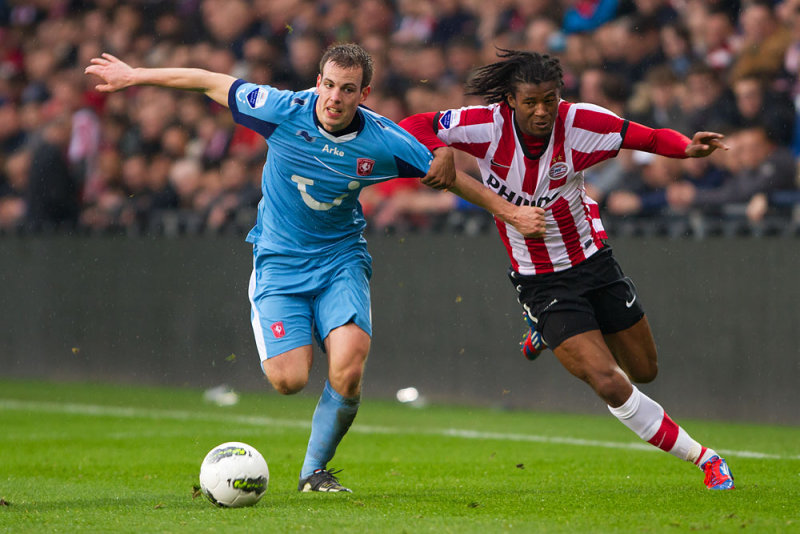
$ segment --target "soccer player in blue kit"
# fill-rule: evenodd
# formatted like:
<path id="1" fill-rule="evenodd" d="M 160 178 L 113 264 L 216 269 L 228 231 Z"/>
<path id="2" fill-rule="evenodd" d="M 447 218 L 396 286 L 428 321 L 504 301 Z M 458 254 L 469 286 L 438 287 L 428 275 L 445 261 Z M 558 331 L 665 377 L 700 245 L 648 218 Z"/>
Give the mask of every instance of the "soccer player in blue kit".
<path id="1" fill-rule="evenodd" d="M 140 84 L 196 91 L 231 109 L 235 121 L 263 135 L 269 146 L 262 178 L 262 194 L 256 224 L 246 239 L 253 244 L 254 266 L 249 285 L 251 321 L 263 370 L 273 387 L 282 394 L 295 394 L 307 384 L 312 363 L 312 342 L 315 338 L 328 356 L 329 375 L 312 420 L 312 429 L 298 485 L 299 491 L 348 492 L 327 465 L 354 419 L 360 403 L 361 381 L 371 341 L 371 313 L 369 287 L 371 261 L 362 232 L 366 224 L 357 197 L 364 186 L 399 177 L 424 177 L 434 160 L 437 166 L 452 164 L 448 146 L 431 152 L 393 122 L 361 106 L 371 90 L 372 59 L 362 47 L 354 44 L 336 44 L 324 51 L 315 88 L 297 92 L 247 83 L 225 74 L 190 68 L 133 68 L 108 53 L 93 59 L 85 72 L 99 76 L 105 82 L 96 86 L 96 91 L 111 92 Z M 503 219 L 525 235 L 538 236 L 544 232 L 544 210 L 530 206 L 514 206 L 465 174 L 458 174 L 451 191 Z"/>

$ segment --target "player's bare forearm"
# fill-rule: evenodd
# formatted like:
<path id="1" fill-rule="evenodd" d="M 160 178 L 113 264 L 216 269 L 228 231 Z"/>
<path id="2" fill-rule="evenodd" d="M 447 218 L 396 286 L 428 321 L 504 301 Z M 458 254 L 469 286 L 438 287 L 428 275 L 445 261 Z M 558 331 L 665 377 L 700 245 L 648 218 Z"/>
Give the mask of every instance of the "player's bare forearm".
<path id="1" fill-rule="evenodd" d="M 421 179 L 422 183 L 436 189 L 445 190 L 450 188 L 456 180 L 456 174 L 453 149 L 449 147 L 439 147 L 433 150 L 434 158 L 430 166 L 428 173 Z"/>
<path id="2" fill-rule="evenodd" d="M 101 92 L 113 92 L 137 85 L 148 85 L 201 92 L 220 104 L 227 107 L 229 89 L 236 80 L 230 75 L 193 68 L 133 68 L 112 55 L 107 53 L 98 58 L 93 58 L 90 65 L 85 70 L 85 74 L 92 74 L 101 78 L 104 83 L 96 85 L 95 89 Z"/>
<path id="3" fill-rule="evenodd" d="M 456 171 L 455 183 L 451 186 L 450 191 L 456 194 L 465 200 L 488 211 L 501 220 L 513 226 L 526 237 L 543 237 L 545 230 L 545 211 L 541 208 L 530 206 L 516 206 L 493 192 L 485 186 L 462 171 Z"/>
<path id="4" fill-rule="evenodd" d="M 228 106 L 228 91 L 236 79 L 230 75 L 193 68 L 159 68 L 155 69 L 139 68 L 134 70 L 134 77 L 137 85 L 152 85 L 170 88 L 201 92 L 221 105 Z"/>

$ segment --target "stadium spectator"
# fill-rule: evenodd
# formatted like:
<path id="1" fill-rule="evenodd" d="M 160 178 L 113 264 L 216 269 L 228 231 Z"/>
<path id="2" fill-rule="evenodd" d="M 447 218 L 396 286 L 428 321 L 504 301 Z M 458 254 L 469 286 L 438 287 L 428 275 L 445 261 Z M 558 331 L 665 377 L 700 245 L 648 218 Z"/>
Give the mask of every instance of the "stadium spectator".
<path id="1" fill-rule="evenodd" d="M 425 43 L 430 42 L 434 31 L 436 21 L 434 7 L 433 3 L 422 0 L 398 0 L 397 7 L 398 26 L 392 35 L 392 41 L 399 45 L 408 45 Z"/>
<path id="2" fill-rule="evenodd" d="M 648 124 L 656 128 L 670 128 L 682 132 L 687 132 L 691 130 L 686 116 L 682 107 L 682 97 L 685 90 L 674 70 L 668 64 L 662 64 L 651 69 L 647 74 L 643 83 L 639 85 L 637 93 L 633 99 L 626 102 L 631 118 L 643 124 Z"/>
<path id="3" fill-rule="evenodd" d="M 636 388 L 632 382 L 651 382 L 657 374 L 657 354 L 649 323 L 632 282 L 621 271 L 606 240 L 596 203 L 585 196 L 581 171 L 615 155 L 622 147 L 675 158 L 706 157 L 719 148 L 728 148 L 721 142 L 722 134 L 698 131 L 691 140 L 673 130 L 655 130 L 624 120 L 598 105 L 561 101 L 562 69 L 557 57 L 502 49 L 497 62 L 478 68 L 467 86 L 469 94 L 482 96 L 487 104 L 467 111 L 452 109 L 412 116 L 400 123 L 432 150 L 453 145 L 479 159 L 482 179 L 495 193 L 509 201 L 540 206 L 549 230 L 533 237 L 523 236 L 500 221 L 496 224 L 512 265 L 508 274 L 517 291 L 531 329 L 523 342 L 523 354 L 534 360 L 547 345 L 570 373 L 587 383 L 608 406 L 612 414 L 644 440 L 679 458 L 696 464 L 704 473 L 708 489 L 733 490 L 733 478 L 724 459 L 694 440 L 666 414 L 662 407 Z M 454 179 L 455 167 L 433 163 L 426 178 L 443 188 Z"/>
<path id="4" fill-rule="evenodd" d="M 673 23 L 678 17 L 678 13 L 670 0 L 634 0 L 635 10 L 639 15 L 654 19 L 658 26 L 664 26 Z"/>
<path id="5" fill-rule="evenodd" d="M 565 10 L 562 27 L 566 34 L 591 32 L 606 23 L 614 19 L 618 8 L 619 0 L 572 0 L 567 3 L 567 9 Z"/>
<path id="6" fill-rule="evenodd" d="M 723 72 L 729 68 L 734 59 L 736 40 L 736 27 L 728 12 L 718 8 L 708 13 L 703 26 L 704 31 L 702 44 L 705 63 L 715 70 Z"/>
<path id="7" fill-rule="evenodd" d="M 629 185 L 618 188 L 609 194 L 605 204 L 610 214 L 620 216 L 661 214 L 664 209 L 668 207 L 666 199 L 667 186 L 677 178 L 679 172 L 680 164 L 677 160 L 657 156 L 647 158 L 646 162 L 638 168 L 635 177 L 629 177 Z"/>
<path id="8" fill-rule="evenodd" d="M 620 116 L 624 114 L 627 97 L 627 86 L 622 78 L 615 74 L 609 73 L 600 68 L 590 68 L 582 72 L 579 93 L 579 100 L 601 106 Z M 618 157 L 599 162 L 595 165 L 584 170 L 584 183 L 586 192 L 589 197 L 603 206 L 607 195 L 623 186 L 627 176 L 636 173 L 636 165 L 631 151 L 621 150 Z"/>
<path id="9" fill-rule="evenodd" d="M 176 193 L 178 200 L 178 208 L 184 210 L 193 210 L 195 206 L 195 197 L 201 191 L 204 178 L 203 168 L 197 160 L 187 158 L 173 163 L 169 171 L 169 185 Z"/>
<path id="10" fill-rule="evenodd" d="M 668 67 L 672 70 L 675 75 L 683 78 L 687 73 L 691 65 L 695 60 L 691 39 L 688 29 L 684 25 L 679 22 L 674 22 L 663 26 L 660 31 L 661 47 L 664 53 Z"/>
<path id="11" fill-rule="evenodd" d="M 23 228 L 27 211 L 26 193 L 28 186 L 30 162 L 30 153 L 24 149 L 8 155 L 5 159 L 0 179 L 0 230 L 15 230 Z"/>
<path id="12" fill-rule="evenodd" d="M 54 119 L 46 125 L 39 140 L 35 142 L 31 152 L 31 160 L 26 194 L 27 206 L 26 220 L 32 230 L 43 230 L 72 229 L 77 221 L 79 209 L 79 194 L 78 185 L 69 165 L 66 154 L 69 145 L 72 126 L 69 115 L 62 115 Z"/>
<path id="13" fill-rule="evenodd" d="M 6 102 L 0 105 L 0 159 L 3 155 L 13 153 L 24 146 L 27 140 L 27 133 L 22 127 L 22 123 L 19 108 L 10 102 Z"/>
<path id="14" fill-rule="evenodd" d="M 261 196 L 261 190 L 250 178 L 252 171 L 245 160 L 241 158 L 227 158 L 220 168 L 220 176 L 221 190 L 218 196 L 214 199 L 209 208 L 206 224 L 207 228 L 218 231 L 235 220 L 236 214 L 246 209 L 254 210 L 257 206 Z"/>
<path id="15" fill-rule="evenodd" d="M 638 15 L 627 17 L 622 25 L 624 31 L 623 44 L 623 72 L 629 84 L 633 85 L 640 82 L 650 68 L 664 63 L 666 59 L 662 50 L 660 32 L 661 26 L 656 18 L 652 16 L 642 16 Z"/>
<path id="16" fill-rule="evenodd" d="M 414 1 L 398 4 L 384 0 L 271 1 L 169 0 L 162 2 L 105 2 L 9 3 L 8 17 L 0 22 L 0 161 L 40 136 L 45 125 L 67 108 L 74 114 L 69 161 L 79 188 L 92 190 L 101 150 L 118 150 L 120 160 L 144 154 L 150 161 L 175 149 L 177 138 L 175 123 L 183 125 L 188 158 L 199 158 L 205 168 L 219 167 L 228 157 L 260 158 L 265 147 L 258 137 L 232 125 L 216 104 L 200 95 L 181 95 L 176 102 L 145 87 L 132 99 L 92 92 L 75 83 L 75 69 L 106 48 L 144 66 L 198 66 L 278 87 L 289 87 L 302 77 L 326 44 L 338 40 L 357 40 L 375 56 L 376 68 L 372 105 L 397 120 L 406 114 L 406 94 L 424 79 L 447 101 L 469 104 L 462 91 L 470 66 L 494 60 L 495 46 L 517 47 L 559 55 L 564 67 L 564 97 L 576 99 L 583 71 L 600 67 L 608 73 L 631 72 L 645 81 L 643 90 L 630 86 L 634 98 L 624 104 L 624 114 L 638 120 L 642 95 L 650 92 L 649 70 L 657 63 L 667 64 L 680 79 L 671 92 L 682 104 L 689 127 L 672 114 L 672 128 L 685 132 L 703 128 L 728 131 L 745 123 L 733 97 L 737 81 L 753 76 L 763 77 L 766 123 L 781 145 L 793 130 L 792 146 L 795 155 L 800 154 L 800 120 L 793 102 L 799 92 L 798 0 L 739 2 L 735 0 L 688 0 L 679 3 L 657 0 L 555 2 L 551 0 L 492 2 L 442 0 L 424 6 Z M 414 39 L 414 47 L 391 42 L 409 5 L 428 14 L 433 23 L 426 40 Z M 629 21 L 656 19 L 661 26 L 659 43 L 640 68 L 633 67 L 650 31 L 629 31 Z M 560 31 L 566 11 L 577 11 L 591 19 L 597 8 L 614 6 L 604 23 L 570 33 Z M 697 64 L 714 72 L 717 81 L 698 75 Z M 783 116 L 787 110 L 796 112 L 790 120 Z"/>
<path id="17" fill-rule="evenodd" d="M 557 23 L 552 19 L 548 17 L 539 17 L 532 20 L 525 30 L 524 40 L 526 49 L 543 53 L 562 53 L 566 47 L 566 36 L 561 32 Z"/>
<path id="18" fill-rule="evenodd" d="M 282 80 L 283 84 L 289 87 L 301 87 L 308 88 L 313 87 L 316 81 L 317 66 L 323 50 L 322 40 L 318 34 L 307 31 L 302 33 L 294 31 L 287 40 L 288 50 L 288 75 Z M 230 72 L 227 70 L 216 70 L 220 72 Z"/>
<path id="19" fill-rule="evenodd" d="M 435 2 L 436 8 L 436 16 L 435 25 L 431 37 L 431 41 L 440 46 L 449 48 L 452 41 L 475 35 L 477 29 L 478 23 L 476 15 L 465 6 L 464 3 L 458 0 L 439 0 Z M 535 2 L 526 2 L 527 5 L 535 4 Z"/>
<path id="20" fill-rule="evenodd" d="M 89 180 L 84 183 L 81 198 L 81 212 L 79 216 L 79 221 L 82 226 L 93 231 L 100 231 L 114 227 L 119 223 L 118 216 L 125 199 L 122 183 L 123 168 L 128 168 L 127 173 L 141 161 L 142 173 L 146 167 L 144 155 L 132 156 L 122 163 L 120 152 L 107 148 L 100 151 L 97 165 Z"/>
<path id="21" fill-rule="evenodd" d="M 671 207 L 677 211 L 684 211 L 690 208 L 698 208 L 711 213 L 723 213 L 726 206 L 745 205 L 757 194 L 794 189 L 797 172 L 797 164 L 789 148 L 778 146 L 769 138 L 765 126 L 754 125 L 737 131 L 732 142 L 735 152 L 731 154 L 735 161 L 732 175 L 718 187 L 701 189 L 688 182 L 675 183 L 670 186 L 668 192 L 668 200 Z"/>
<path id="22" fill-rule="evenodd" d="M 779 75 L 782 69 L 785 55 L 791 41 L 791 35 L 775 14 L 772 0 L 750 0 L 744 4 L 739 19 L 739 23 L 741 30 L 736 47 L 736 56 L 730 68 L 730 79 L 736 79 L 754 72 L 773 77 Z"/>
<path id="23" fill-rule="evenodd" d="M 759 122 L 763 124 L 769 137 L 777 144 L 783 146 L 790 146 L 794 135 L 794 107 L 787 94 L 770 90 L 766 81 L 760 74 L 752 73 L 733 81 L 732 88 L 735 97 L 737 112 L 735 127 L 742 127 Z"/>
<path id="24" fill-rule="evenodd" d="M 734 100 L 730 90 L 723 82 L 719 73 L 705 63 L 697 62 L 691 66 L 687 74 L 686 83 L 686 93 L 683 102 L 689 131 L 695 131 L 701 129 L 703 125 L 716 131 L 729 131 L 733 126 L 737 112 Z"/>
<path id="25" fill-rule="evenodd" d="M 448 77 L 455 83 L 463 85 L 466 81 L 472 69 L 479 64 L 480 52 L 480 47 L 477 41 L 468 34 L 463 34 L 449 39 L 446 48 L 446 61 Z"/>

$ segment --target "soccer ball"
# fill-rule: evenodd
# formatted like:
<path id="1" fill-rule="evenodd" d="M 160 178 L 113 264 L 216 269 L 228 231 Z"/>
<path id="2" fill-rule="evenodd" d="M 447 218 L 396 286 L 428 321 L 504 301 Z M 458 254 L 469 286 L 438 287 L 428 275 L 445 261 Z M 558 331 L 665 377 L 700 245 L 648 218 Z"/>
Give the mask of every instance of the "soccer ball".
<path id="1" fill-rule="evenodd" d="M 253 505 L 258 502 L 268 488 L 269 474 L 267 463 L 261 454 L 254 448 L 247 444 L 239 442 L 226 442 L 215 447 L 206 455 L 201 465 L 199 478 L 202 491 L 211 502 L 218 506 L 235 508 Z"/>

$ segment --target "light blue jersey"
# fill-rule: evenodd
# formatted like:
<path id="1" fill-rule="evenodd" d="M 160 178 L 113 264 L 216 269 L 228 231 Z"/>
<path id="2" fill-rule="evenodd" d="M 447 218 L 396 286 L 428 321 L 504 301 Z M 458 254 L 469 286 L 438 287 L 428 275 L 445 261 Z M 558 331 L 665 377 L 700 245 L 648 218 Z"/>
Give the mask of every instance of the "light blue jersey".
<path id="1" fill-rule="evenodd" d="M 299 92 L 287 91 L 237 80 L 230 89 L 228 102 L 235 121 L 261 134 L 268 142 L 269 148 L 262 176 L 262 199 L 259 204 L 257 223 L 246 239 L 263 250 L 282 255 L 316 257 L 333 253 L 364 241 L 362 233 L 366 224 L 357 198 L 363 187 L 397 177 L 423 177 L 433 160 L 430 151 L 393 122 L 363 107 L 357 108 L 361 124 L 358 131 L 338 137 L 325 132 L 316 119 L 315 108 L 317 97 L 313 89 Z"/>
<path id="2" fill-rule="evenodd" d="M 254 245 L 254 267 L 250 283 L 251 319 L 260 358 L 265 360 L 317 340 L 321 347 L 331 330 L 351 322 L 371 336 L 371 309 L 369 289 L 371 262 L 363 235 L 365 223 L 358 197 L 362 187 L 397 177 L 421 177 L 425 175 L 433 158 L 428 149 L 393 122 L 363 107 L 357 108 L 359 129 L 336 137 L 324 131 L 318 122 L 315 111 L 317 96 L 313 90 L 294 92 L 246 83 L 238 79 L 231 88 L 227 99 L 235 121 L 263 135 L 270 146 L 262 176 L 262 199 L 259 204 L 257 222 L 246 239 Z"/>

